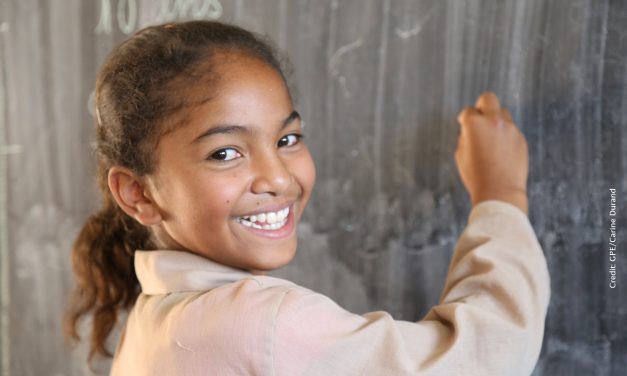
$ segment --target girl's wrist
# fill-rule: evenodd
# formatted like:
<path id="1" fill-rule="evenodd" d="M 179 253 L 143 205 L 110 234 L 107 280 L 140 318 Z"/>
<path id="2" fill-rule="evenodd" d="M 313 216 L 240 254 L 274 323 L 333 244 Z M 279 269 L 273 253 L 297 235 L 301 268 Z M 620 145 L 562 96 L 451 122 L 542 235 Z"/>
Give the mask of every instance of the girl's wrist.
<path id="1" fill-rule="evenodd" d="M 528 196 L 526 190 L 516 188 L 514 189 L 491 192 L 483 192 L 480 194 L 478 194 L 471 198 L 473 208 L 474 207 L 481 202 L 489 200 L 497 200 L 506 202 L 511 204 L 519 208 L 528 216 Z"/>

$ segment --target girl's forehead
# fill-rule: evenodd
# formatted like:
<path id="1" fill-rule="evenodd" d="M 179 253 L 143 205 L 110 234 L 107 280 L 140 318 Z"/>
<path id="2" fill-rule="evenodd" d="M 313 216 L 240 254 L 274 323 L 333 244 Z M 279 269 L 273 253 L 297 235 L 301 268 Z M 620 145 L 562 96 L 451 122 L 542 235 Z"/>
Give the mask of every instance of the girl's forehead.
<path id="1" fill-rule="evenodd" d="M 221 52 L 201 64 L 188 75 L 172 82 L 169 95 L 171 100 L 180 103 L 176 106 L 182 110 L 172 120 L 180 125 L 180 120 L 188 120 L 191 115 L 198 112 L 205 112 L 210 108 L 210 112 L 218 116 L 222 112 L 272 102 L 287 102 L 291 107 L 291 97 L 288 89 L 280 73 L 270 65 L 259 58 L 238 52 Z"/>
<path id="2" fill-rule="evenodd" d="M 239 53 L 234 54 L 229 54 L 218 58 L 214 67 L 215 71 L 215 77 L 219 84 L 226 85 L 230 84 L 234 82 L 243 83 L 247 81 L 253 82 L 262 79 L 272 78 L 273 79 L 281 78 L 280 74 L 271 66 L 259 58 Z"/>
<path id="3" fill-rule="evenodd" d="M 232 122 L 251 123 L 253 119 L 263 122 L 274 117 L 282 119 L 292 112 L 292 102 L 287 86 L 279 72 L 268 64 L 259 59 L 241 54 L 233 54 L 226 56 L 221 56 L 219 60 L 214 61 L 205 76 L 197 75 L 198 80 L 190 82 L 183 95 L 185 103 L 178 115 L 171 120 L 177 123 L 173 128 L 191 128 L 186 125 L 207 125 L 216 122 Z"/>
<path id="4" fill-rule="evenodd" d="M 262 59 L 262 58 L 243 51 L 230 51 L 218 50 L 198 65 L 197 71 L 198 70 L 215 78 L 218 78 L 224 75 L 229 75 L 244 70 L 275 70 L 270 64 Z"/>
<path id="5" fill-rule="evenodd" d="M 173 78 L 167 86 L 175 92 L 182 89 L 189 93 L 196 94 L 196 92 L 219 92 L 224 86 L 238 80 L 243 75 L 247 75 L 247 80 L 256 75 L 270 75 L 282 78 L 282 74 L 276 70 L 273 66 L 261 58 L 242 51 L 226 51 L 218 50 L 213 53 L 189 70 Z"/>
<path id="6" fill-rule="evenodd" d="M 219 102 L 229 102 L 235 105 L 245 106 L 276 101 L 291 101 L 288 88 L 279 72 L 267 63 L 258 58 L 240 54 L 231 54 L 223 57 L 215 67 L 215 84 L 212 98 Z M 207 97 L 211 96 L 211 89 L 208 90 Z"/>
<path id="7" fill-rule="evenodd" d="M 270 91 L 282 90 L 289 95 L 288 89 L 280 72 L 260 58 L 240 52 L 219 52 L 208 61 L 204 62 L 191 77 L 190 94 L 203 103 L 210 99 L 217 99 L 226 92 L 253 88 L 261 86 L 265 87 Z"/>

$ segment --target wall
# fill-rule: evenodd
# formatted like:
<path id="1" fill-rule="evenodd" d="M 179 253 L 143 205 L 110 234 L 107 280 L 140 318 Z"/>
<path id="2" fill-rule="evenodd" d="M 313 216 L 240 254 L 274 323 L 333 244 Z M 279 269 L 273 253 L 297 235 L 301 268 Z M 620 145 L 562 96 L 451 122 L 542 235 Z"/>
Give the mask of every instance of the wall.
<path id="1" fill-rule="evenodd" d="M 58 325 L 71 284 L 70 247 L 86 216 L 99 206 L 90 142 L 94 138 L 90 101 L 96 71 L 111 48 L 143 25 L 179 19 L 217 18 L 267 33 L 287 52 L 293 64 L 298 107 L 306 122 L 306 136 L 318 167 L 318 184 L 300 230 L 300 249 L 292 265 L 275 273 L 326 294 L 356 313 L 386 309 L 397 319 L 418 320 L 437 302 L 454 245 L 465 224 L 471 204 L 458 177 L 453 158 L 458 129 L 455 115 L 485 89 L 497 92 L 528 139 L 530 158 L 530 218 L 545 251 L 552 276 L 552 297 L 542 352 L 534 375 L 618 375 L 627 368 L 627 254 L 620 242 L 617 263 L 618 287 L 609 288 L 609 188 L 616 188 L 618 240 L 625 234 L 627 175 L 627 2 L 605 0 L 405 1 L 380 0 L 154 1 L 128 0 L 66 1 L 0 0 L 0 374 L 5 375 L 87 375 L 84 346 L 71 353 L 63 343 Z M 97 366 L 106 373 L 108 361 Z"/>

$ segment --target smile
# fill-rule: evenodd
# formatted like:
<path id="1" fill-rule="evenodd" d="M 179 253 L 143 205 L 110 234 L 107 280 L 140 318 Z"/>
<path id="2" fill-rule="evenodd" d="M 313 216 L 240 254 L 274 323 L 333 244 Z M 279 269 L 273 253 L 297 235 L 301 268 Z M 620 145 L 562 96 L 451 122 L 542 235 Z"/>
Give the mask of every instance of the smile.
<path id="1" fill-rule="evenodd" d="M 259 213 L 254 215 L 238 217 L 236 221 L 247 227 L 264 230 L 278 230 L 285 226 L 290 212 L 290 207 L 287 207 L 278 211 L 274 212 Z"/>

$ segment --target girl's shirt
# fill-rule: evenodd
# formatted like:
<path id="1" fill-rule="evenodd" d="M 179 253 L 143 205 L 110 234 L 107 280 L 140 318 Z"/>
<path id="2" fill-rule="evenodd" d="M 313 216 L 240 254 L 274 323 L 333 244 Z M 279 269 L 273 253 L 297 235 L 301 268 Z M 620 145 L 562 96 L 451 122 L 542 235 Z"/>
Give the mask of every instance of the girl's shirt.
<path id="1" fill-rule="evenodd" d="M 480 203 L 471 210 L 467 225 L 456 245 L 440 302 L 419 322 L 397 321 L 386 312 L 378 311 L 360 315 L 346 311 L 329 298 L 283 279 L 256 275 L 222 265 L 191 253 L 165 250 L 135 252 L 135 269 L 143 290 L 130 314 L 114 355 L 111 375 L 222 375 L 483 375 L 530 375 L 537 361 L 543 338 L 544 323 L 550 295 L 549 275 L 545 258 L 527 216 L 519 208 L 504 202 L 492 200 Z"/>

